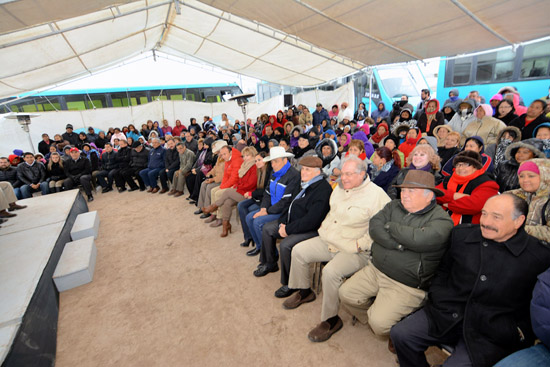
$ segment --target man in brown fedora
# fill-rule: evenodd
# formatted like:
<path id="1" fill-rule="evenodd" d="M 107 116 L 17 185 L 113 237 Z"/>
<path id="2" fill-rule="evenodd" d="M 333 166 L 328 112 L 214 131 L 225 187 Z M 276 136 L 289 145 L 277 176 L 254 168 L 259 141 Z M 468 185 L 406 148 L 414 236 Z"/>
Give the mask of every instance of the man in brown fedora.
<path id="1" fill-rule="evenodd" d="M 262 230 L 262 245 L 260 253 L 260 263 L 253 274 L 258 277 L 264 276 L 271 272 L 275 272 L 279 269 L 277 263 L 278 257 L 276 243 L 276 239 L 282 239 L 280 246 L 281 274 L 281 286 L 275 293 L 275 297 L 282 298 L 290 296 L 293 292 L 288 286 L 292 248 L 297 244 L 310 238 L 318 236 L 318 230 L 330 208 L 329 203 L 332 188 L 321 172 L 323 161 L 315 156 L 309 156 L 301 159 L 298 163 L 301 167 L 301 190 L 291 203 L 287 212 L 282 215 L 279 219 L 265 224 Z"/>
<path id="2" fill-rule="evenodd" d="M 431 173 L 419 170 L 410 170 L 401 185 L 395 186 L 401 188 L 401 198 L 390 202 L 370 220 L 369 231 L 372 241 L 371 253 L 372 261 L 352 276 L 339 290 L 339 296 L 341 301 L 357 320 L 370 326 L 373 332 L 378 335 L 388 335 L 392 326 L 404 317 L 422 306 L 426 299 L 428 286 L 447 247 L 453 223 L 449 216 L 436 202 L 435 197 L 443 194 L 434 185 L 434 177 Z"/>

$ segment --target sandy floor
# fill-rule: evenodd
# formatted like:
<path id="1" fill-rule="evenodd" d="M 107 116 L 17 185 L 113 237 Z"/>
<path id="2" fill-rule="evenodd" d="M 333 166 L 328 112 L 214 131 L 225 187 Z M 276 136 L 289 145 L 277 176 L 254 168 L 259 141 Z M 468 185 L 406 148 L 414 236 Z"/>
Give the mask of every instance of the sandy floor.
<path id="1" fill-rule="evenodd" d="M 242 231 L 232 217 L 233 233 L 224 239 L 219 237 L 222 228 L 211 228 L 191 212 L 197 208 L 188 204 L 184 197 L 174 198 L 164 195 L 135 192 L 115 193 L 97 194 L 88 208 L 100 211 L 100 233 L 96 242 L 98 253 L 93 283 L 60 294 L 57 366 L 254 366 L 319 366 L 336 364 L 344 366 L 397 366 L 396 357 L 387 351 L 387 340 L 374 336 L 365 325 L 358 324 L 352 327 L 350 315 L 342 309 L 340 313 L 345 327 L 325 343 L 311 343 L 307 337 L 307 332 L 319 322 L 321 303 L 320 298 L 295 310 L 285 310 L 273 293 L 280 285 L 278 272 L 256 279 L 252 274 L 259 257 L 249 258 L 239 244 L 242 240 Z"/>

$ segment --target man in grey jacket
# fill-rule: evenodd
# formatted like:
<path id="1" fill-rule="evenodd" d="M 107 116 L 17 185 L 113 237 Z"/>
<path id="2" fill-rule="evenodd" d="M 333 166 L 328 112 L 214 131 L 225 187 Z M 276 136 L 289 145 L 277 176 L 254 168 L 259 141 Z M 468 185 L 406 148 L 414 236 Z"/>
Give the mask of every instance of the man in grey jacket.
<path id="1" fill-rule="evenodd" d="M 195 154 L 182 143 L 181 142 L 176 145 L 176 149 L 179 155 L 179 168 L 174 174 L 172 189 L 167 195 L 174 195 L 174 197 L 178 197 L 183 195 L 184 186 L 186 177 L 190 174 L 192 168 L 195 161 Z"/>
<path id="2" fill-rule="evenodd" d="M 343 284 L 339 291 L 341 301 L 357 320 L 365 324 L 368 322 L 374 333 L 378 335 L 388 335 L 392 326 L 404 317 L 422 306 L 426 298 L 426 290 L 447 247 L 453 223 L 448 214 L 436 203 L 435 197 L 444 194 L 434 186 L 434 177 L 431 173 L 419 170 L 410 170 L 401 187 L 401 198 L 390 202 L 370 220 L 369 232 L 373 241 L 371 250 L 372 261 Z"/>

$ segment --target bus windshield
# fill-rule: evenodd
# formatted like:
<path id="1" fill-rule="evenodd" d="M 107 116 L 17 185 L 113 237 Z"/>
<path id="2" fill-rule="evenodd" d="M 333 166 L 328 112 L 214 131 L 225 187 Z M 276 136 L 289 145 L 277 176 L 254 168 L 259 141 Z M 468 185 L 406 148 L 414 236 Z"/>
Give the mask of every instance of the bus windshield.
<path id="1" fill-rule="evenodd" d="M 403 69 L 377 69 L 384 89 L 387 95 L 391 98 L 399 98 L 405 93 L 409 98 L 414 97 L 418 97 L 419 93 L 408 71 Z"/>

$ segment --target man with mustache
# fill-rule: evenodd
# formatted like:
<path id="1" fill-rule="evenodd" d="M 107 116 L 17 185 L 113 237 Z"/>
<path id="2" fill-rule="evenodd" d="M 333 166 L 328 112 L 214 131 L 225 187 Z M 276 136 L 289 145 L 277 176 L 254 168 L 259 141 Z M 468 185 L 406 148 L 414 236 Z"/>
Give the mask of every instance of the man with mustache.
<path id="1" fill-rule="evenodd" d="M 430 345 L 453 345 L 454 349 L 444 366 L 464 366 L 489 367 L 513 352 L 531 346 L 535 338 L 531 326 L 529 309 L 532 294 L 538 275 L 550 268 L 550 249 L 549 244 L 527 234 L 523 228 L 528 209 L 527 202 L 509 193 L 491 197 L 485 204 L 480 219 L 480 225 L 466 224 L 455 227 L 451 235 L 451 244 L 440 265 L 429 291 L 429 299 L 425 307 L 403 319 L 392 328 L 390 333 L 401 367 L 413 366 L 417 367 L 428 366 L 424 352 Z"/>

